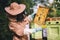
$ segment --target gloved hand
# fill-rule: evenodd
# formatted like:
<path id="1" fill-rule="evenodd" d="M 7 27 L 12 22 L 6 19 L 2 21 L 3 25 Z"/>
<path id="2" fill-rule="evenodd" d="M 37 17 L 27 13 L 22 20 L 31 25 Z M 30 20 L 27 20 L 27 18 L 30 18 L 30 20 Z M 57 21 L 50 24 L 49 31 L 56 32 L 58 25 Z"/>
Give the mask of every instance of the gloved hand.
<path id="1" fill-rule="evenodd" d="M 54 2 L 54 0 L 48 0 L 45 4 L 49 7 L 51 7 Z"/>
<path id="2" fill-rule="evenodd" d="M 40 27 L 34 29 L 37 31 L 35 32 L 42 31 L 42 28 Z"/>

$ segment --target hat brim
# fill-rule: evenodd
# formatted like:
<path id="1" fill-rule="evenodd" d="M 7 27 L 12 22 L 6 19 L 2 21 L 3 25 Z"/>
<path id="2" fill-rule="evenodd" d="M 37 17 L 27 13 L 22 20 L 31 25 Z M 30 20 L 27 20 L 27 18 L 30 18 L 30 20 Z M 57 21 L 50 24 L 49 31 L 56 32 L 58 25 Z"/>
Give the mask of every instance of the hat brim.
<path id="1" fill-rule="evenodd" d="M 17 15 L 21 13 L 25 10 L 26 6 L 27 5 L 21 4 L 19 4 L 19 6 L 20 8 L 16 10 L 10 10 L 10 7 L 5 7 L 5 11 L 12 15 Z"/>

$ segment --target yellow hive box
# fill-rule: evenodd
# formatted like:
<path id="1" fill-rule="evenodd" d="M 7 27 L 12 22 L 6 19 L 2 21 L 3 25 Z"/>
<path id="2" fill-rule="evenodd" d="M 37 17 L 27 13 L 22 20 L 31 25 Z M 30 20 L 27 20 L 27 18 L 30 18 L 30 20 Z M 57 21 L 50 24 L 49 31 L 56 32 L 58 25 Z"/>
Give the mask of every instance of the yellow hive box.
<path id="1" fill-rule="evenodd" d="M 49 10 L 49 8 L 43 7 L 40 6 L 37 11 L 37 13 L 34 19 L 34 23 L 39 24 L 37 25 L 41 25 L 45 23 L 45 20 Z"/>

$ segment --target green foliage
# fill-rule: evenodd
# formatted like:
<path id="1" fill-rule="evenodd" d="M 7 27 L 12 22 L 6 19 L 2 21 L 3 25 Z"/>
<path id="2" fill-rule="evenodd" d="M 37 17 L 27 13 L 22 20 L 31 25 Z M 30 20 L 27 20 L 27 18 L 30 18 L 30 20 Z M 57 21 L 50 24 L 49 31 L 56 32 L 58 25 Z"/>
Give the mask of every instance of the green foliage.
<path id="1" fill-rule="evenodd" d="M 60 10 L 57 10 L 57 17 L 60 17 Z"/>
<path id="2" fill-rule="evenodd" d="M 8 27 L 8 19 L 7 18 L 4 10 L 3 7 L 0 9 L 0 40 L 9 40 L 7 39 L 12 40 L 12 36 L 11 32 L 8 31 L 10 31 Z"/>

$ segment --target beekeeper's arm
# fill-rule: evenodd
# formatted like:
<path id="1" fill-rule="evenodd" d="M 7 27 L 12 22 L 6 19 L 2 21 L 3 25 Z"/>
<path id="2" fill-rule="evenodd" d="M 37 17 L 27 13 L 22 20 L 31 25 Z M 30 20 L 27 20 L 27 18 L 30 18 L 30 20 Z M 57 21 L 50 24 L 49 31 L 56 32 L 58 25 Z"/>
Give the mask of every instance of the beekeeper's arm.
<path id="1" fill-rule="evenodd" d="M 31 34 L 42 30 L 42 28 L 40 27 L 36 28 L 30 29 L 25 28 L 24 31 L 25 36 L 27 34 Z"/>
<path id="2" fill-rule="evenodd" d="M 34 33 L 41 30 L 43 29 L 41 27 L 37 28 L 29 29 L 23 27 L 16 23 L 12 22 L 11 22 L 9 26 L 10 29 L 15 33 L 20 36 L 26 35 L 29 34 Z"/>

